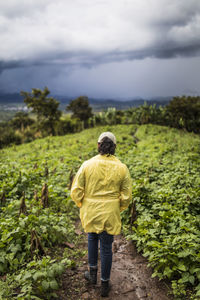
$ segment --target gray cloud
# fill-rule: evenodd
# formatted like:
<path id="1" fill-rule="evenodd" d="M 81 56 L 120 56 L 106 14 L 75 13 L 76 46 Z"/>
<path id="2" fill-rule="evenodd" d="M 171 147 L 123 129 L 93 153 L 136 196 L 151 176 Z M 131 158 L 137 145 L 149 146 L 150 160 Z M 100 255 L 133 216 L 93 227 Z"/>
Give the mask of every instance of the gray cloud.
<path id="1" fill-rule="evenodd" d="M 59 83 L 55 78 L 60 78 L 59 74 L 66 77 L 73 72 L 84 69 L 86 73 L 92 68 L 99 71 L 102 65 L 107 64 L 111 67 L 115 63 L 127 65 L 127 62 L 144 61 L 148 58 L 157 60 L 178 58 L 182 57 L 186 59 L 200 56 L 200 0 L 120 0 L 116 1 L 92 0 L 37 0 L 33 1 L 21 0 L 0 1 L 0 85 L 6 85 L 6 79 L 9 86 L 18 77 L 23 81 L 27 82 L 27 86 L 41 83 L 50 82 L 56 87 Z M 46 75 L 46 80 L 41 77 Z"/>
<path id="2" fill-rule="evenodd" d="M 1 45 L 0 56 L 0 60 L 6 61 L 19 60 L 41 61 L 47 57 L 54 61 L 54 58 L 64 56 L 64 64 L 68 58 L 69 63 L 80 63 L 81 55 L 84 64 L 91 56 L 99 58 L 101 57 L 114 57 L 109 53 L 115 53 L 116 59 L 124 54 L 129 52 L 136 53 L 141 51 L 143 54 L 148 56 L 149 51 L 155 57 L 164 48 L 164 53 L 177 51 L 177 55 L 184 55 L 185 51 L 180 50 L 190 45 L 196 48 L 200 40 L 199 32 L 200 28 L 200 2 L 197 0 L 150 0 L 147 2 L 143 0 L 139 0 L 100 1 L 89 0 L 79 1 L 68 1 L 60 0 L 56 2 L 51 0 L 43 1 L 37 0 L 33 2 L 22 0 L 8 0 L 0 4 L 0 28 L 4 29 L 0 38 Z"/>
<path id="3" fill-rule="evenodd" d="M 12 69 L 22 67 L 23 64 L 22 61 L 0 61 L 0 73 L 1 73 L 6 69 Z"/>

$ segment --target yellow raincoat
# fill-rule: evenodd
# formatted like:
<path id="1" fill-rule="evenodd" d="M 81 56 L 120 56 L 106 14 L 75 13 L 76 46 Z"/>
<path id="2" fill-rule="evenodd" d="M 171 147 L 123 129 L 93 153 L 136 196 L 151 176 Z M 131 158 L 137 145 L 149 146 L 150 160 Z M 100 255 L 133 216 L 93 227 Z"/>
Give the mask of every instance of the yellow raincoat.
<path id="1" fill-rule="evenodd" d="M 84 228 L 85 232 L 91 232 L 100 233 L 105 230 L 109 234 L 116 235 L 120 233 L 121 229 L 121 225 L 120 212 L 127 208 L 131 199 L 132 189 L 130 174 L 125 164 L 121 163 L 119 159 L 112 155 L 108 155 L 97 155 L 89 160 L 84 162 L 78 171 L 75 177 L 72 185 L 71 194 L 72 199 L 80 209 L 80 216 L 83 228 Z"/>

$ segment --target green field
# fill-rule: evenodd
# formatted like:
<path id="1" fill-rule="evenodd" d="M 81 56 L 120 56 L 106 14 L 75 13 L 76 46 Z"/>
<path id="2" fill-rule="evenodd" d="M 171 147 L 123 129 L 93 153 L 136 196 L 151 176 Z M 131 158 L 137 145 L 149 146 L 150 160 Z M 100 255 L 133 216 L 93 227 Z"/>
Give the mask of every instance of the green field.
<path id="1" fill-rule="evenodd" d="M 199 299 L 200 293 L 200 149 L 200 136 L 165 127 L 149 125 L 119 125 L 99 127 L 86 130 L 77 134 L 41 139 L 25 145 L 14 146 L 0 151 L 0 203 L 1 207 L 0 220 L 0 299 L 50 299 L 59 287 L 59 279 L 65 267 L 71 267 L 75 262 L 66 257 L 52 257 L 52 250 L 64 242 L 74 242 L 74 222 L 79 212 L 70 199 L 70 179 L 83 161 L 97 154 L 97 138 L 102 131 L 111 131 L 117 136 L 117 147 L 116 156 L 128 166 L 133 180 L 133 201 L 128 209 L 122 214 L 124 235 L 136 242 L 138 248 L 149 261 L 154 270 L 153 276 L 171 280 L 175 297 L 185 297 L 185 299 Z M 48 207 L 44 208 L 44 200 L 45 196 L 42 189 L 46 183 L 48 187 Z M 134 211 L 135 206 L 137 217 Z"/>

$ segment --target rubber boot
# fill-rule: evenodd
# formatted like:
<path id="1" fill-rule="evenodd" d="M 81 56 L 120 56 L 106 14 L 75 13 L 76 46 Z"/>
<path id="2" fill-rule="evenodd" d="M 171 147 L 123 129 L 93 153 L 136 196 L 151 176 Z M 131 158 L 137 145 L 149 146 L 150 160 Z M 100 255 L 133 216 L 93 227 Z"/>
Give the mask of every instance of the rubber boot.
<path id="1" fill-rule="evenodd" d="M 90 270 L 85 272 L 84 275 L 85 279 L 89 281 L 90 283 L 95 284 L 97 283 L 97 268 L 91 268 L 90 266 Z"/>
<path id="2" fill-rule="evenodd" d="M 105 281 L 102 280 L 101 283 L 101 296 L 103 297 L 107 297 L 109 293 L 110 289 L 109 280 Z"/>

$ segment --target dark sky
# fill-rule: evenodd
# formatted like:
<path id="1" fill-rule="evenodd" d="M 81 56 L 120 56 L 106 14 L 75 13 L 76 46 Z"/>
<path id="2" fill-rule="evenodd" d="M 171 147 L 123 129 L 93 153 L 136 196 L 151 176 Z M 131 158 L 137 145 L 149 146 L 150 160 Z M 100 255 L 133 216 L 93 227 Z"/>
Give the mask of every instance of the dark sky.
<path id="1" fill-rule="evenodd" d="M 200 0 L 194 0 L 55 0 L 1 0 L 0 8 L 0 91 L 8 92 L 29 91 L 33 88 L 43 88 L 47 85 L 52 93 L 73 96 L 86 95 L 90 97 L 152 97 L 156 96 L 193 95 L 200 94 Z"/>

